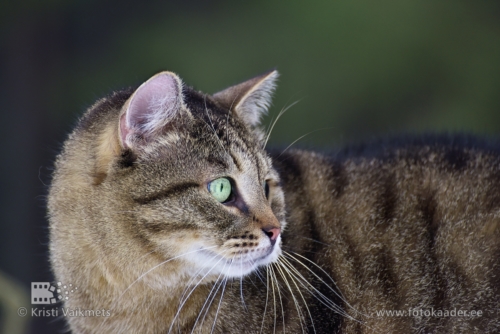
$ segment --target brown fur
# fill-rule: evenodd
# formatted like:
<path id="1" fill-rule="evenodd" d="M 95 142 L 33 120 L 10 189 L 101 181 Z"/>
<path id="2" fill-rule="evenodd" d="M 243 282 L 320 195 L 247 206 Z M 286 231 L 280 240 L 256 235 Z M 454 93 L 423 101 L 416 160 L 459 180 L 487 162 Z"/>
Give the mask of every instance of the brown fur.
<path id="1" fill-rule="evenodd" d="M 165 71 L 158 75 L 173 87 L 183 87 L 170 122 L 146 133 L 130 126 L 133 137 L 122 136 L 131 99 L 139 99 L 140 90 L 118 92 L 92 106 L 66 142 L 57 162 L 49 197 L 52 265 L 58 280 L 80 288 L 65 303 L 65 307 L 89 310 L 110 310 L 111 317 L 68 317 L 73 333 L 187 333 L 194 332 L 211 333 L 409 333 L 494 333 L 499 331 L 500 287 L 500 147 L 480 140 L 458 136 L 399 139 L 350 148 L 332 155 L 296 150 L 268 155 L 263 149 L 262 134 L 254 125 L 267 107 L 277 73 L 271 72 L 209 97 L 183 85 L 175 75 Z M 277 260 L 240 277 L 230 277 L 203 269 L 190 245 L 204 244 L 219 252 L 217 259 L 233 259 L 265 249 L 284 250 Z M 229 204 L 218 203 L 207 193 L 206 182 L 222 176 L 233 177 L 241 193 Z M 377 310 L 481 310 L 481 317 L 379 316 Z M 282 245 L 266 246 L 270 228 L 282 228 Z M 270 190 L 268 200 L 261 185 L 267 180 Z"/>

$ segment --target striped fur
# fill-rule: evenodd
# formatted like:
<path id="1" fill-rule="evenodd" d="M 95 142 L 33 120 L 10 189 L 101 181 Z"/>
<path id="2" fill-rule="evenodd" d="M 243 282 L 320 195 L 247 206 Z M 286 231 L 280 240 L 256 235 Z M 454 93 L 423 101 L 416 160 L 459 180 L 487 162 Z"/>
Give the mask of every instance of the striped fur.
<path id="1" fill-rule="evenodd" d="M 330 154 L 298 150 L 264 152 L 263 134 L 257 127 L 258 118 L 267 110 L 277 73 L 270 72 L 211 96 L 193 90 L 169 72 L 163 72 L 178 84 L 166 88 L 175 105 L 167 104 L 168 120 L 160 119 L 163 111 L 147 116 L 147 136 L 139 133 L 140 145 L 128 139 L 119 120 L 127 120 L 133 90 L 117 92 L 97 102 L 85 113 L 57 158 L 48 204 L 50 222 L 52 267 L 58 280 L 80 287 L 63 306 L 88 310 L 110 310 L 110 317 L 67 317 L 73 333 L 497 333 L 500 329 L 500 147 L 498 143 L 467 136 L 427 136 L 390 139 L 348 147 Z M 236 187 L 234 199 L 224 205 L 215 201 L 207 191 L 207 182 L 219 177 L 229 177 Z M 438 316 L 439 312 L 480 311 L 482 316 Z M 270 243 L 269 227 L 282 230 L 275 245 Z M 389 316 L 392 311 L 408 312 L 407 316 Z"/>

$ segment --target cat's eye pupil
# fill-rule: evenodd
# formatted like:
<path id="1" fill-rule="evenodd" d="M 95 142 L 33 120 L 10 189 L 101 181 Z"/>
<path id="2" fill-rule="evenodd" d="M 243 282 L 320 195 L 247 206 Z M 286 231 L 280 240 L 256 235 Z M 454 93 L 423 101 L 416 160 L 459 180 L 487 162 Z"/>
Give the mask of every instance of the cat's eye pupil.
<path id="1" fill-rule="evenodd" d="M 267 181 L 265 181 L 264 184 L 264 189 L 266 198 L 269 198 L 269 185 Z"/>
<path id="2" fill-rule="evenodd" d="M 231 199 L 232 191 L 232 186 L 230 180 L 227 178 L 219 178 L 212 181 L 208 184 L 208 189 L 210 193 L 215 199 L 221 203 L 225 203 Z"/>

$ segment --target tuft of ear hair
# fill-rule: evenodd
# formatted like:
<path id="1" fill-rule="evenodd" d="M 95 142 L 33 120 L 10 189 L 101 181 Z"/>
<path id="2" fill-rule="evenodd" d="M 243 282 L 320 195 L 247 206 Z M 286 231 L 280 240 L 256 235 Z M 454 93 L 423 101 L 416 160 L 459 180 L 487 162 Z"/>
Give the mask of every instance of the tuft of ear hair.
<path id="1" fill-rule="evenodd" d="M 165 71 L 155 75 L 145 82 L 136 90 L 125 104 L 120 119 L 119 131 L 122 147 L 132 149 L 141 143 L 147 142 L 162 132 L 165 128 L 181 110 L 183 105 L 182 86 L 182 80 L 174 73 Z"/>
<path id="2" fill-rule="evenodd" d="M 236 85 L 230 87 L 213 95 L 213 98 L 223 106 L 235 114 L 246 123 L 251 126 L 257 126 L 260 122 L 261 116 L 267 112 L 271 102 L 272 95 L 276 87 L 276 81 L 279 75 L 275 69 L 271 71 Z"/>

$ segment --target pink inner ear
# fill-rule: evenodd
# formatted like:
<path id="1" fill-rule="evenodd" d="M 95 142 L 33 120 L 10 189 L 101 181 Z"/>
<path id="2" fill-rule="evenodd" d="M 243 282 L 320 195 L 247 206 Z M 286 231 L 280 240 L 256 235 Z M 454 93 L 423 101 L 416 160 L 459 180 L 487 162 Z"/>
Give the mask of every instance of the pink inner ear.
<path id="1" fill-rule="evenodd" d="M 179 78 L 172 73 L 164 72 L 153 77 L 139 87 L 133 95 L 127 110 L 120 120 L 120 129 L 122 142 L 127 146 L 132 146 L 134 138 L 140 138 L 147 141 L 152 139 L 170 122 L 180 109 L 181 102 L 182 98 L 180 92 L 181 83 Z"/>

